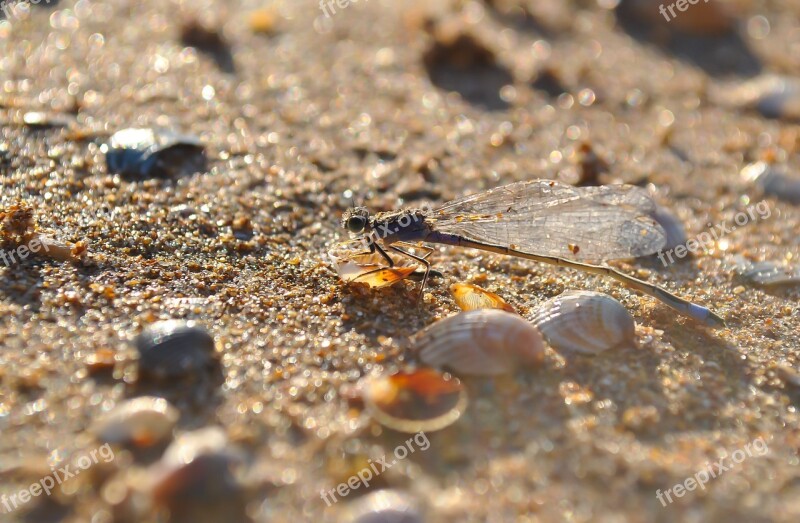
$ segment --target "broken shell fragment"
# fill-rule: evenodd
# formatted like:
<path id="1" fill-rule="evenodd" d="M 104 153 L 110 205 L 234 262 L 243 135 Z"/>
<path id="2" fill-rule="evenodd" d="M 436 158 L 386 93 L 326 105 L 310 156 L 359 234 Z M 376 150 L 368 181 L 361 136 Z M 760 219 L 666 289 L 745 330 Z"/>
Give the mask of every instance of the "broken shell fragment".
<path id="1" fill-rule="evenodd" d="M 392 375 L 364 378 L 359 387 L 367 412 L 382 425 L 397 431 L 409 433 L 440 430 L 454 423 L 464 411 L 467 404 L 467 397 L 464 388 L 459 380 L 429 368 L 422 368 L 416 370 L 402 371 Z"/>
<path id="2" fill-rule="evenodd" d="M 635 323 L 633 317 L 623 305 L 610 296 L 601 293 L 584 291 L 569 291 L 549 300 L 540 306 L 533 321 L 549 344 L 556 350 L 586 354 L 596 354 L 617 346 L 627 343 L 633 344 L 635 337 Z"/>
<path id="3" fill-rule="evenodd" d="M 205 170 L 205 159 L 204 146 L 198 138 L 165 130 L 141 129 L 123 129 L 112 135 L 109 144 L 103 145 L 102 150 L 106 155 L 107 168 L 109 172 L 138 177 L 167 176 L 199 172 Z"/>
<path id="4" fill-rule="evenodd" d="M 351 241 L 338 244 L 328 253 L 333 265 L 342 281 L 346 283 L 365 283 L 372 288 L 379 288 L 389 286 L 412 276 L 419 267 L 418 265 L 408 265 L 406 259 L 398 260 L 394 267 L 388 267 L 385 259 L 379 253 L 364 253 L 364 242 Z"/>
<path id="5" fill-rule="evenodd" d="M 542 336 L 536 328 L 520 316 L 496 309 L 482 309 L 460 313 L 434 323 L 415 336 L 413 341 L 417 356 L 425 365 L 437 368 L 446 368 L 458 375 L 491 376 L 510 373 L 521 366 L 533 366 L 541 363 L 544 358 L 544 345 Z"/>
<path id="6" fill-rule="evenodd" d="M 450 290 L 456 303 L 463 311 L 467 311 L 479 309 L 498 309 L 513 313 L 517 312 L 499 296 L 474 285 L 466 283 L 458 283 L 451 285 Z"/>
<path id="7" fill-rule="evenodd" d="M 144 396 L 127 401 L 119 405 L 98 420 L 92 430 L 100 440 L 105 442 L 123 444 L 132 444 L 139 447 L 151 446 L 168 438 L 177 423 L 179 416 L 178 410 L 162 398 Z"/>

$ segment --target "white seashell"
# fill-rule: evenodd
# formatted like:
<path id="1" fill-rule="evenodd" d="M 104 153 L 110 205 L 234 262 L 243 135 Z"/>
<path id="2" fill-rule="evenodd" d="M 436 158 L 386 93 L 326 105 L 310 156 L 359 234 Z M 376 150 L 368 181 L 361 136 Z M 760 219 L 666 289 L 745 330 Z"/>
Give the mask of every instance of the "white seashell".
<path id="1" fill-rule="evenodd" d="M 100 440 L 111 443 L 127 444 L 131 443 L 138 446 L 148 446 L 167 439 L 171 434 L 179 418 L 178 410 L 162 398 L 144 396 L 127 401 L 119 405 L 105 415 L 94 424 L 93 431 Z"/>
<path id="2" fill-rule="evenodd" d="M 680 220 L 668 209 L 658 205 L 655 210 L 650 215 L 664 230 L 666 234 L 666 241 L 663 250 L 670 250 L 687 242 L 687 238 L 684 227 Z"/>
<path id="3" fill-rule="evenodd" d="M 419 359 L 427 365 L 434 367 L 446 367 L 458 375 L 473 375 L 482 376 L 497 375 L 512 372 L 521 365 L 534 365 L 542 362 L 544 353 L 542 335 L 529 322 L 515 314 L 496 309 L 480 309 L 460 313 L 437 322 L 428 327 L 415 336 L 414 343 Z"/>
<path id="4" fill-rule="evenodd" d="M 747 181 L 755 184 L 762 190 L 764 195 L 777 197 L 779 199 L 794 204 L 800 204 L 800 178 L 795 177 L 791 177 L 766 163 L 761 161 L 745 166 L 741 172 L 741 176 Z"/>
<path id="5" fill-rule="evenodd" d="M 533 321 L 549 344 L 557 350 L 589 354 L 596 354 L 635 339 L 635 321 L 626 308 L 612 297 L 601 293 L 582 291 L 569 291 L 547 301 L 539 308 Z"/>

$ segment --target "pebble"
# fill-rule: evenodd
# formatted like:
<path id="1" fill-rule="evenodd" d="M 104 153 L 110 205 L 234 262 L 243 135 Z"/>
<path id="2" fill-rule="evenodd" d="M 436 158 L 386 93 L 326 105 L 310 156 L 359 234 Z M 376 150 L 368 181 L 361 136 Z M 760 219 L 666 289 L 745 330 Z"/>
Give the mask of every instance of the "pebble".
<path id="1" fill-rule="evenodd" d="M 158 379 L 179 377 L 203 370 L 211 364 L 215 351 L 214 339 L 208 331 L 192 322 L 186 322 L 178 320 L 169 320 L 156 323 L 147 327 L 135 340 L 135 345 L 139 353 L 139 374 Z"/>
<path id="2" fill-rule="evenodd" d="M 93 426 L 93 431 L 97 438 L 104 442 L 122 444 L 132 444 L 139 447 L 146 447 L 154 445 L 169 438 L 179 418 L 178 410 L 163 398 L 144 396 L 125 401 L 101 417 Z"/>

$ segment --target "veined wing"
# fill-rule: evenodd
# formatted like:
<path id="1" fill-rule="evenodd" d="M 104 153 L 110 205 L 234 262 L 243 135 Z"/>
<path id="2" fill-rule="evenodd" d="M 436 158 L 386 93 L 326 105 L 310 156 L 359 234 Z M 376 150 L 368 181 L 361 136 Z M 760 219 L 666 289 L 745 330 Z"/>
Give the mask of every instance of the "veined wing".
<path id="1" fill-rule="evenodd" d="M 665 245 L 665 231 L 650 215 L 655 211 L 655 203 L 643 189 L 627 185 L 612 185 L 593 187 L 575 187 L 551 180 L 533 180 L 514 183 L 451 201 L 431 213 L 431 223 L 437 231 L 459 235 L 485 243 L 507 246 L 532 253 L 581 260 L 605 260 L 643 256 L 658 252 Z"/>

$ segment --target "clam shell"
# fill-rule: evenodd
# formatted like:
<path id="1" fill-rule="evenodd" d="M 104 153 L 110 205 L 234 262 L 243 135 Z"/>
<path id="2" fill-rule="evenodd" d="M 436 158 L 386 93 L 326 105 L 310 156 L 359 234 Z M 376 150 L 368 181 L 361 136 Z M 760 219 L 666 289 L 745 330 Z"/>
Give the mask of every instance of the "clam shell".
<path id="1" fill-rule="evenodd" d="M 601 293 L 582 291 L 570 291 L 549 300 L 540 306 L 533 321 L 549 344 L 557 350 L 587 354 L 596 354 L 635 339 L 635 321 L 626 308 L 612 297 Z"/>
<path id="2" fill-rule="evenodd" d="M 440 373 L 433 369 L 423 368 L 415 370 L 399 372 L 391 375 L 364 378 L 359 384 L 359 389 L 367 411 L 379 423 L 394 430 L 410 433 L 425 432 L 440 430 L 452 424 L 461 416 L 467 405 L 467 397 L 464 388 L 458 379 Z"/>
<path id="3" fill-rule="evenodd" d="M 451 285 L 450 290 L 457 305 L 464 311 L 468 311 L 482 309 L 498 309 L 513 313 L 517 312 L 499 296 L 474 285 L 467 283 L 458 283 Z"/>
<path id="4" fill-rule="evenodd" d="M 446 367 L 458 375 L 493 376 L 512 372 L 521 365 L 534 365 L 542 362 L 544 354 L 542 335 L 534 326 L 518 315 L 495 309 L 481 309 L 461 313 L 436 322 L 416 335 L 413 341 L 418 358 L 425 364 L 432 367 Z"/>
<path id="5" fill-rule="evenodd" d="M 137 446 L 149 446 L 167 439 L 171 434 L 179 418 L 178 410 L 163 398 L 143 396 L 122 403 L 100 418 L 94 425 L 92 430 L 101 441 L 124 444 L 132 443 Z"/>

